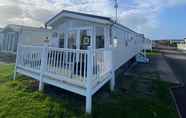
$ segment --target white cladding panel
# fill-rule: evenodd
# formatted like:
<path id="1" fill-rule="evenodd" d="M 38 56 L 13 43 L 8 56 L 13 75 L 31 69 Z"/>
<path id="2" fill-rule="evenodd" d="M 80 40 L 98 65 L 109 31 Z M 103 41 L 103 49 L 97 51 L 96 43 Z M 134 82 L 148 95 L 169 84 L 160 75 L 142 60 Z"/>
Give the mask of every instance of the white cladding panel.
<path id="1" fill-rule="evenodd" d="M 112 30 L 112 42 L 113 50 L 112 48 L 113 52 L 113 68 L 116 69 L 118 68 L 125 63 L 130 59 L 135 56 L 138 52 L 142 50 L 142 38 L 137 37 L 138 34 L 129 30 L 126 29 L 126 30 L 115 27 L 113 27 Z"/>
<path id="2" fill-rule="evenodd" d="M 19 38 L 19 42 L 20 44 L 29 45 L 43 45 L 43 44 L 47 37 L 48 37 L 49 40 L 51 36 L 51 32 L 49 31 L 40 31 L 28 30 L 24 30 L 21 34 L 21 36 Z"/>

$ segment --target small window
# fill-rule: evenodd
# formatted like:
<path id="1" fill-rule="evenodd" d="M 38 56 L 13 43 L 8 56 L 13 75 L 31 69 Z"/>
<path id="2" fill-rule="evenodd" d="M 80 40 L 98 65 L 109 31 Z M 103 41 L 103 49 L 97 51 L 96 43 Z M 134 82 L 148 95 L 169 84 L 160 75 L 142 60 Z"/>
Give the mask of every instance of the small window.
<path id="1" fill-rule="evenodd" d="M 132 41 L 133 40 L 133 36 L 131 36 L 130 40 Z"/>
<path id="2" fill-rule="evenodd" d="M 125 45 L 127 48 L 128 44 L 128 41 L 126 39 L 125 41 Z"/>
<path id="3" fill-rule="evenodd" d="M 113 42 L 113 47 L 117 48 L 118 46 L 118 38 L 116 37 L 114 37 Z"/>
<path id="4" fill-rule="evenodd" d="M 57 32 L 54 32 L 52 35 L 53 38 L 57 38 L 58 35 Z"/>

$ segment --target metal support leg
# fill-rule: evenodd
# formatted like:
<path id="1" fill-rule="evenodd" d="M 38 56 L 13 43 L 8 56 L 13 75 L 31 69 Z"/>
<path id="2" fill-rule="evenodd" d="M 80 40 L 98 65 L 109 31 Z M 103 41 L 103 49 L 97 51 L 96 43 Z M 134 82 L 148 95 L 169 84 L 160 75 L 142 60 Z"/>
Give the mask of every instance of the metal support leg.
<path id="1" fill-rule="evenodd" d="M 39 91 L 43 91 L 44 87 L 44 83 L 41 81 L 39 81 Z"/>
<path id="2" fill-rule="evenodd" d="M 87 95 L 86 98 L 86 113 L 90 114 L 92 109 L 92 96 L 91 95 Z"/>

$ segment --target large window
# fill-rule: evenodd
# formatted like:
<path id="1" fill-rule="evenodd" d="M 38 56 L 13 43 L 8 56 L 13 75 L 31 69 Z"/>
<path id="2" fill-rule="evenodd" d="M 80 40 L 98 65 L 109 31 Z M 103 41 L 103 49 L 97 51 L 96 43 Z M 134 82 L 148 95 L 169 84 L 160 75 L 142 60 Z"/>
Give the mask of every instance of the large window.
<path id="1" fill-rule="evenodd" d="M 64 33 L 61 33 L 59 36 L 59 48 L 64 48 L 64 43 L 65 37 Z"/>
<path id="2" fill-rule="evenodd" d="M 104 27 L 96 27 L 96 46 L 97 50 L 99 48 L 104 48 L 105 43 L 104 38 Z"/>
<path id="3" fill-rule="evenodd" d="M 72 31 L 68 33 L 68 48 L 72 49 L 76 49 L 77 47 L 76 46 L 76 42 L 77 32 L 76 31 Z"/>

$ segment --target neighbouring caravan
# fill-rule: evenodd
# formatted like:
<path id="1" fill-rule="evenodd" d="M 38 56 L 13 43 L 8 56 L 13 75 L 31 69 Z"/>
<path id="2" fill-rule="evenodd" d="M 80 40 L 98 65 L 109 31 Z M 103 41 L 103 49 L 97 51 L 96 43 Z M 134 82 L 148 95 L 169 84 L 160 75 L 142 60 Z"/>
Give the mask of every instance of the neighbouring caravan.
<path id="1" fill-rule="evenodd" d="M 186 38 L 183 38 L 185 39 L 177 43 L 177 49 L 182 50 L 186 50 Z"/>
<path id="2" fill-rule="evenodd" d="M 28 26 L 24 26 L 11 24 L 12 25 L 8 25 L 2 30 L 3 38 L 1 51 L 11 53 L 16 53 L 18 42 L 19 44 L 30 45 L 43 45 L 44 41 L 48 36 L 48 39 L 51 35 L 50 30 L 43 28 L 32 27 Z"/>
<path id="3" fill-rule="evenodd" d="M 69 11 L 64 10 L 58 14 L 48 21 L 45 25 L 52 28 L 52 35 L 50 39 L 49 44 L 45 44 L 44 46 L 32 46 L 20 45 L 18 46 L 15 71 L 14 80 L 16 76 L 16 72 L 23 74 L 39 81 L 39 90 L 43 90 L 44 84 L 48 84 L 70 91 L 83 96 L 86 98 L 86 102 L 85 107 L 87 113 L 91 113 L 92 105 L 92 98 L 95 93 L 108 82 L 110 82 L 110 89 L 114 91 L 115 81 L 115 73 L 118 68 L 132 59 L 142 62 L 147 62 L 148 60 L 145 55 L 145 50 L 151 49 L 151 41 L 142 34 L 140 34 L 118 23 L 114 22 L 111 18 L 100 16 Z"/>
<path id="4" fill-rule="evenodd" d="M 3 43 L 3 35 L 2 30 L 4 29 L 0 28 L 0 51 L 1 51 Z"/>

